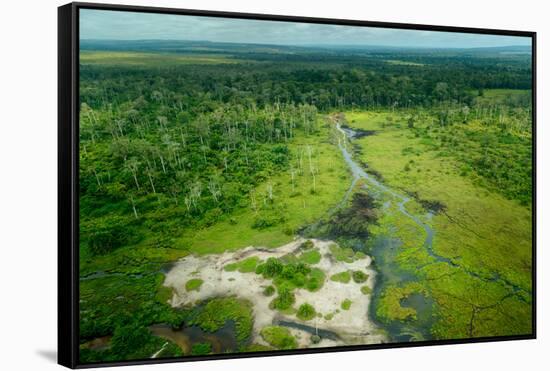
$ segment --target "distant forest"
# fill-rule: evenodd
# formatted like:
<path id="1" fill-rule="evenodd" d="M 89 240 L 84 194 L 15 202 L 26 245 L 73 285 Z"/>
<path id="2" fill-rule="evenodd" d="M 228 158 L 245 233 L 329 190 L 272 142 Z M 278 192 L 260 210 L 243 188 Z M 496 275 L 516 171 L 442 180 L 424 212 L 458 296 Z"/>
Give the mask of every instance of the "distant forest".
<path id="1" fill-rule="evenodd" d="M 359 107 L 368 109 L 385 107 L 404 108 L 416 106 L 429 107 L 452 103 L 471 105 L 476 95 L 484 89 L 530 89 L 532 84 L 529 48 L 489 48 L 458 50 L 399 50 L 378 48 L 363 50 L 351 49 L 338 52 L 330 49 L 290 47 L 277 47 L 259 46 L 252 48 L 244 44 L 229 44 L 211 43 L 199 50 L 224 55 L 238 63 L 174 66 L 156 69 L 154 75 L 160 79 L 153 79 L 149 68 L 114 67 L 107 69 L 103 66 L 85 65 L 81 67 L 81 78 L 86 81 L 103 80 L 100 92 L 90 87 L 82 91 L 81 100 L 94 107 L 100 107 L 110 96 L 122 100 L 132 100 L 164 90 L 179 93 L 166 96 L 169 102 L 182 102 L 193 111 L 210 110 L 209 101 L 263 105 L 275 103 L 313 104 L 321 111 Z M 196 54 L 197 43 L 171 42 L 151 45 L 141 42 L 127 42 L 123 44 L 116 43 L 118 50 L 171 53 Z M 83 50 L 101 46 L 108 50 L 110 43 L 84 42 Z"/>

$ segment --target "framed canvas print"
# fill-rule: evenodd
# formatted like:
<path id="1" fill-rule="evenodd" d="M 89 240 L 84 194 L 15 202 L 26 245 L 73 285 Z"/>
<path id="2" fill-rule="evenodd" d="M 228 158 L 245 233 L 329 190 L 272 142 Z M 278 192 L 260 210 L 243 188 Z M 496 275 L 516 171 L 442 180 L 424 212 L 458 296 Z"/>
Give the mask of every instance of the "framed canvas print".
<path id="1" fill-rule="evenodd" d="M 528 32 L 110 5 L 74 3 L 59 7 L 59 362 L 69 368 L 199 360 L 535 338 L 535 33 Z"/>

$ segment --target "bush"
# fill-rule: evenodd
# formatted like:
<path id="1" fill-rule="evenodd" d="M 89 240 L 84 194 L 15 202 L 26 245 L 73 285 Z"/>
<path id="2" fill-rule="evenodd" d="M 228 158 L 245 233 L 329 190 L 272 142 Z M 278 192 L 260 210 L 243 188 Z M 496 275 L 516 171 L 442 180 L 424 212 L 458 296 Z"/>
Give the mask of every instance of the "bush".
<path id="1" fill-rule="evenodd" d="M 278 225 L 285 222 L 286 218 L 282 212 L 278 210 L 268 210 L 270 211 L 265 211 L 260 215 L 255 218 L 253 223 L 252 228 L 261 230 Z"/>
<path id="2" fill-rule="evenodd" d="M 305 286 L 307 290 L 313 292 L 317 291 L 323 286 L 325 279 L 325 275 L 323 271 L 317 268 L 312 268 Z"/>
<path id="3" fill-rule="evenodd" d="M 307 240 L 301 244 L 300 247 L 300 248 L 305 249 L 309 249 L 313 247 L 314 247 L 314 243 L 310 240 Z"/>
<path id="4" fill-rule="evenodd" d="M 343 283 L 349 283 L 350 279 L 351 281 L 351 276 L 349 272 L 348 271 L 344 271 L 333 275 L 330 277 L 331 281 Z"/>
<path id="5" fill-rule="evenodd" d="M 272 305 L 274 309 L 281 310 L 286 310 L 290 308 L 291 308 L 295 301 L 295 297 L 294 293 L 290 290 L 286 288 L 281 288 L 279 291 L 279 295 L 272 301 Z"/>
<path id="6" fill-rule="evenodd" d="M 341 308 L 344 310 L 349 310 L 352 304 L 352 301 L 348 299 L 345 299 L 341 304 Z"/>
<path id="7" fill-rule="evenodd" d="M 133 221 L 117 216 L 113 216 L 94 220 L 95 221 L 86 223 L 83 229 L 83 238 L 88 241 L 88 248 L 92 255 L 104 255 L 135 240 L 135 231 L 131 228 L 130 223 Z"/>
<path id="8" fill-rule="evenodd" d="M 314 250 L 307 251 L 303 253 L 298 257 L 300 261 L 311 265 L 314 265 L 319 263 L 321 259 L 321 255 L 319 251 L 319 250 L 316 249 Z"/>
<path id="9" fill-rule="evenodd" d="M 263 292 L 264 296 L 271 296 L 275 293 L 275 289 L 272 285 L 265 287 L 265 288 Z"/>
<path id="10" fill-rule="evenodd" d="M 305 303 L 299 306 L 297 313 L 297 317 L 302 320 L 309 320 L 313 319 L 316 315 L 316 313 L 315 308 L 311 305 L 307 303 Z"/>
<path id="11" fill-rule="evenodd" d="M 115 328 L 111 342 L 111 347 L 110 351 L 114 355 L 116 359 L 130 359 L 147 358 L 161 347 L 165 341 L 152 335 L 148 328 L 137 320 L 131 319 L 122 320 Z"/>
<path id="12" fill-rule="evenodd" d="M 209 210 L 203 215 L 202 220 L 205 226 L 211 226 L 218 222 L 223 215 L 223 210 L 219 208 L 216 208 Z"/>
<path id="13" fill-rule="evenodd" d="M 263 264 L 259 265 L 256 269 L 256 273 L 264 276 L 264 278 L 272 278 L 278 275 L 282 272 L 284 266 L 283 265 L 278 259 L 272 257 L 267 259 L 267 261 Z"/>
<path id="14" fill-rule="evenodd" d="M 286 225 L 283 229 L 283 233 L 288 236 L 294 236 L 292 235 L 296 234 L 296 229 L 288 225 Z"/>
<path id="15" fill-rule="evenodd" d="M 313 344 L 318 344 L 321 340 L 320 336 L 316 335 L 312 335 L 310 339 Z"/>
<path id="16" fill-rule="evenodd" d="M 145 327 L 136 322 L 131 323 L 119 326 L 115 329 L 111 343 L 113 351 L 118 354 L 127 354 L 130 350 L 141 348 L 148 343 L 151 335 L 150 331 Z"/>
<path id="17" fill-rule="evenodd" d="M 329 248 L 331 253 L 337 261 L 345 262 L 348 263 L 352 263 L 354 260 L 354 255 L 355 255 L 354 251 L 350 248 L 341 247 L 335 244 L 331 244 Z"/>
<path id="18" fill-rule="evenodd" d="M 192 345 L 191 354 L 194 355 L 206 355 L 211 353 L 212 352 L 212 348 L 210 343 L 197 343 Z"/>
<path id="19" fill-rule="evenodd" d="M 366 285 L 361 287 L 361 291 L 364 295 L 368 295 L 372 293 L 372 291 L 370 287 Z"/>
<path id="20" fill-rule="evenodd" d="M 270 326 L 262 328 L 260 334 L 265 341 L 271 345 L 279 349 L 295 349 L 297 346 L 297 342 L 294 336 L 291 335 L 290 331 L 286 328 L 278 326 Z"/>
<path id="21" fill-rule="evenodd" d="M 357 283 L 361 283 L 365 282 L 368 278 L 369 276 L 361 271 L 353 271 L 352 276 L 354 282 Z"/>

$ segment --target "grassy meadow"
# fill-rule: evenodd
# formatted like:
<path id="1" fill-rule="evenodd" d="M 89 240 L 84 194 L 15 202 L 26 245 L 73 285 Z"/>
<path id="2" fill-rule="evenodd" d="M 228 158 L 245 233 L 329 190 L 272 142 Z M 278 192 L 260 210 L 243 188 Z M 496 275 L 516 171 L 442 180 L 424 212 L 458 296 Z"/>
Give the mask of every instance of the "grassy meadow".
<path id="1" fill-rule="evenodd" d="M 183 55 L 171 53 L 159 53 L 127 51 L 87 51 L 85 50 L 80 52 L 80 63 L 84 64 L 112 66 L 152 66 L 156 65 L 169 66 L 175 66 L 184 64 L 216 64 L 237 63 L 237 61 L 231 59 L 231 55 L 223 55 L 221 56 L 208 54 L 200 55 L 202 54 Z"/>

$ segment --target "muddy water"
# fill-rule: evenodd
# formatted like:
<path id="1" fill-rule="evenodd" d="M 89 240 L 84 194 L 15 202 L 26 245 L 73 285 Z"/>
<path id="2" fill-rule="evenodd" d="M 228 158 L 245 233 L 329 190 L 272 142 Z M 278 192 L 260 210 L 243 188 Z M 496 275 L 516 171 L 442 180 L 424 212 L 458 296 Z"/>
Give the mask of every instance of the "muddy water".
<path id="1" fill-rule="evenodd" d="M 173 329 L 171 326 L 163 324 L 152 325 L 149 328 L 154 335 L 170 341 L 179 346 L 186 356 L 191 353 L 192 345 L 198 343 L 207 343 L 211 344 L 213 353 L 218 353 L 233 352 L 237 351 L 238 347 L 237 341 L 235 335 L 235 327 L 233 322 L 228 321 L 224 327 L 217 331 L 212 333 L 206 332 L 196 326 L 186 327 L 179 329 Z"/>

